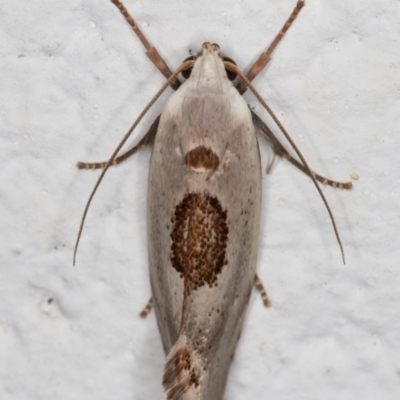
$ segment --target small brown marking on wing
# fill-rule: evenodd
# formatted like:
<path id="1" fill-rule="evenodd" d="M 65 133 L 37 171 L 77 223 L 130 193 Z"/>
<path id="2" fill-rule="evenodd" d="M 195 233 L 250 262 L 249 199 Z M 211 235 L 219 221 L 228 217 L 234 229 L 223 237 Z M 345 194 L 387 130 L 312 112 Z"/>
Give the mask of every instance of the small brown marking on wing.
<path id="1" fill-rule="evenodd" d="M 199 385 L 199 380 L 194 367 L 192 364 L 191 353 L 187 346 L 177 350 L 173 357 L 167 362 L 165 367 L 162 385 L 167 393 L 167 400 L 172 400 L 183 399 L 183 396 L 188 390 L 193 385 L 196 389 Z"/>
<path id="2" fill-rule="evenodd" d="M 189 382 L 189 386 L 195 385 L 197 387 L 199 383 L 195 372 L 192 365 L 191 356 L 190 350 L 186 347 L 178 351 L 174 360 L 175 370 L 176 376 L 181 376 L 184 371 L 188 371 L 190 378 Z"/>
<path id="3" fill-rule="evenodd" d="M 185 160 L 185 164 L 187 168 L 199 172 L 204 172 L 214 170 L 218 167 L 219 163 L 219 159 L 217 155 L 209 148 L 204 146 L 199 146 L 186 153 Z"/>
<path id="4" fill-rule="evenodd" d="M 223 210 L 218 199 L 207 194 L 197 193 L 188 193 L 176 207 L 174 218 L 174 228 L 171 234 L 172 243 L 171 261 L 172 265 L 180 274 L 184 281 L 185 297 L 198 288 L 206 284 L 213 288 L 217 283 L 217 277 L 226 263 L 226 250 L 228 238 L 227 212 Z"/>

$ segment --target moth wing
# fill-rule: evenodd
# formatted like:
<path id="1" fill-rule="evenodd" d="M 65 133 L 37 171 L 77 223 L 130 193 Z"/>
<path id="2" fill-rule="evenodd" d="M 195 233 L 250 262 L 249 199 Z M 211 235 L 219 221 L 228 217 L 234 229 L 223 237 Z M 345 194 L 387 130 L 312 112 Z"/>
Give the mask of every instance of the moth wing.
<path id="1" fill-rule="evenodd" d="M 257 255 L 261 204 L 261 169 L 258 145 L 249 109 L 239 93 L 231 92 L 220 97 L 200 91 L 175 93 L 164 109 L 152 154 L 149 179 L 148 208 L 148 232 L 150 273 L 155 311 L 167 358 L 163 381 L 168 399 L 222 398 L 231 361 L 241 330 L 249 298 L 254 281 Z"/>

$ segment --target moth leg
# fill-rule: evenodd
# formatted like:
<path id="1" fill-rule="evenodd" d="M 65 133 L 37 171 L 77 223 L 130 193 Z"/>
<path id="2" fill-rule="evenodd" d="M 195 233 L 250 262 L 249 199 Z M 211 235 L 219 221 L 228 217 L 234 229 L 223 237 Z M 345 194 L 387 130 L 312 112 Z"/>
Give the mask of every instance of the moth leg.
<path id="1" fill-rule="evenodd" d="M 273 158 L 269 164 L 267 168 L 267 174 L 271 174 L 275 166 L 277 156 L 274 152 L 273 154 Z"/>
<path id="2" fill-rule="evenodd" d="M 279 141 L 265 123 L 251 110 L 253 122 L 263 135 L 270 145 L 275 155 L 279 157 L 287 160 L 291 163 L 297 168 L 307 175 L 310 176 L 308 171 L 303 164 L 298 161 L 293 157 L 289 153 Z M 340 182 L 332 180 L 320 175 L 313 172 L 315 179 L 324 184 L 325 185 L 329 185 L 335 188 L 346 189 L 352 189 L 352 182 Z"/>
<path id="3" fill-rule="evenodd" d="M 246 75 L 251 82 L 265 67 L 271 59 L 271 55 L 290 27 L 296 18 L 302 8 L 305 4 L 305 0 L 298 0 L 296 5 L 290 16 L 282 28 L 266 51 L 262 53 Z M 247 90 L 247 85 L 242 81 L 236 86 L 239 92 L 242 94 Z"/>
<path id="4" fill-rule="evenodd" d="M 139 316 L 144 319 L 145 318 L 146 318 L 148 314 L 149 314 L 153 307 L 153 300 L 154 299 L 150 298 L 143 310 L 140 312 Z"/>
<path id="5" fill-rule="evenodd" d="M 159 115 L 154 122 L 153 122 L 148 131 L 136 146 L 122 154 L 122 155 L 114 159 L 111 165 L 114 166 L 119 164 L 127 159 L 134 154 L 139 150 L 147 146 L 153 145 L 157 131 L 160 119 Z M 76 165 L 78 169 L 100 169 L 104 168 L 108 161 L 98 162 L 84 162 L 78 161 Z"/>
<path id="6" fill-rule="evenodd" d="M 269 308 L 271 305 L 271 303 L 269 299 L 265 289 L 260 279 L 256 273 L 255 278 L 254 285 L 256 289 L 260 292 L 263 302 L 265 308 Z"/>
<path id="7" fill-rule="evenodd" d="M 111 0 L 112 3 L 117 7 L 128 23 L 132 28 L 144 46 L 146 50 L 146 54 L 159 71 L 168 79 L 172 75 L 171 71 L 162 57 L 161 57 L 156 48 L 149 43 L 144 35 L 141 31 L 138 26 L 121 1 L 117 0 Z M 182 83 L 177 78 L 171 83 L 171 87 L 176 91 Z"/>

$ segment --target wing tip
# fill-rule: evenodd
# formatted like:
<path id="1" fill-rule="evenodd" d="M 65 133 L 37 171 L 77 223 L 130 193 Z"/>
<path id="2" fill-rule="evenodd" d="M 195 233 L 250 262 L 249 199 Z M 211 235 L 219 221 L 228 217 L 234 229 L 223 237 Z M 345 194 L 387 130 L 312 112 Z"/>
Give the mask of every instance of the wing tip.
<path id="1" fill-rule="evenodd" d="M 178 339 L 177 343 L 173 347 L 168 355 L 164 369 L 162 385 L 167 395 L 167 400 L 187 400 L 195 398 L 195 393 L 199 385 L 199 378 L 192 357 L 192 353 L 186 343 L 186 336 L 181 334 Z"/>

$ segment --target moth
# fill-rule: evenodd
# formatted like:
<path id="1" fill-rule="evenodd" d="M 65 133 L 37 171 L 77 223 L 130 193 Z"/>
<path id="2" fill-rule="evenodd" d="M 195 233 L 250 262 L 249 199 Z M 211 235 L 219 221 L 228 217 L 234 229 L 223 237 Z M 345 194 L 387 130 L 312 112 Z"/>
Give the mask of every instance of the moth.
<path id="1" fill-rule="evenodd" d="M 271 45 L 260 57 L 245 76 L 230 58 L 222 57 L 219 44 L 204 43 L 198 54 L 188 58 L 173 74 L 155 48 L 150 45 L 120 0 L 111 0 L 118 8 L 145 46 L 149 57 L 168 80 L 131 127 L 108 161 L 100 163 L 78 163 L 78 168 L 103 168 L 102 172 L 91 194 L 84 213 L 76 245 L 74 258 L 88 208 L 96 190 L 109 166 L 119 164 L 144 146 L 153 145 L 148 182 L 147 234 L 152 298 L 142 315 L 154 308 L 166 356 L 166 360 L 162 382 L 168 400 L 208 399 L 213 400 L 222 399 L 231 363 L 241 331 L 250 296 L 254 285 L 261 291 L 265 306 L 269 306 L 269 300 L 261 282 L 256 275 L 256 266 L 260 227 L 262 170 L 256 128 L 266 137 L 276 155 L 289 161 L 312 178 L 326 205 L 326 201 L 316 181 L 336 187 L 350 189 L 352 184 L 333 181 L 312 172 L 303 157 L 271 110 L 254 89 L 251 82 L 267 64 L 272 52 L 304 5 L 304 1 L 299 0 L 291 15 Z M 147 133 L 134 148 L 117 157 L 122 146 L 145 113 L 169 84 L 177 91 L 168 100 L 161 115 L 154 122 Z M 301 160 L 293 158 L 272 132 L 248 106 L 242 96 L 247 88 L 251 89 L 289 140 Z M 332 214 L 327 205 L 339 245 L 342 249 Z M 186 79 L 182 85 L 178 77 L 180 71 Z"/>

